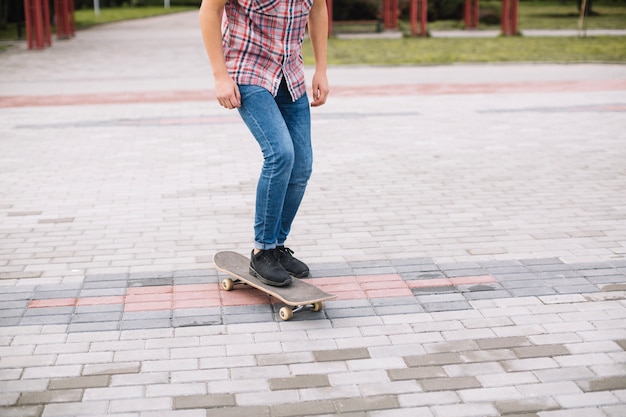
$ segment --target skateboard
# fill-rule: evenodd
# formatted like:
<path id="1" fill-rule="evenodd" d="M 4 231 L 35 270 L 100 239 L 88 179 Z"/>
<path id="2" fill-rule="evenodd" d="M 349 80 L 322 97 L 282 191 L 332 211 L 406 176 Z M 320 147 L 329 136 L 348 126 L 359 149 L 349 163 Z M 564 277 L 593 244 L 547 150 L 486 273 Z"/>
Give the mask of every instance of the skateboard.
<path id="1" fill-rule="evenodd" d="M 285 321 L 290 320 L 294 314 L 307 308 L 315 312 L 323 310 L 324 301 L 336 298 L 336 295 L 326 293 L 313 285 L 296 278 L 295 277 L 289 285 L 282 287 L 271 286 L 263 283 L 255 277 L 249 274 L 249 268 L 250 260 L 246 257 L 238 253 L 230 251 L 219 251 L 214 256 L 214 263 L 217 269 L 227 274 L 231 277 L 223 279 L 220 283 L 221 288 L 226 291 L 230 291 L 235 288 L 235 284 L 242 283 L 255 288 L 279 300 L 288 306 L 280 307 L 279 314 L 280 318 Z"/>

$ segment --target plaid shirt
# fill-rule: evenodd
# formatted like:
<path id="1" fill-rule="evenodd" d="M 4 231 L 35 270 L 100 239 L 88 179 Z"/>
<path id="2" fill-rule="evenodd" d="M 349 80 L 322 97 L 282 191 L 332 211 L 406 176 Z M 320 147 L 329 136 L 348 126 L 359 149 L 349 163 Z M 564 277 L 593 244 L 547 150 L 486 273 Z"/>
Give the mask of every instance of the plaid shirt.
<path id="1" fill-rule="evenodd" d="M 301 49 L 309 13 L 314 0 L 228 0 L 225 6 L 225 15 L 222 24 L 224 54 L 227 68 L 236 83 L 242 85 L 256 85 L 265 88 L 276 97 L 282 78 L 284 78 L 294 101 L 303 96 L 306 91 L 304 68 Z"/>

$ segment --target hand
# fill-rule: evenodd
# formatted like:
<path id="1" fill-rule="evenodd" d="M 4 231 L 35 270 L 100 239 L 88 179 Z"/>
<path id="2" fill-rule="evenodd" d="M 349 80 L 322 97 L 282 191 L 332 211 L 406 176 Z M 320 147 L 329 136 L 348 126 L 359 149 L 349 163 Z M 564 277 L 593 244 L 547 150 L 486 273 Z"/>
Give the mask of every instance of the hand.
<path id="1" fill-rule="evenodd" d="M 227 75 L 215 78 L 215 90 L 218 102 L 223 107 L 230 109 L 234 109 L 241 106 L 241 96 L 237 85 L 231 77 Z"/>
<path id="2" fill-rule="evenodd" d="M 329 87 L 327 78 L 326 73 L 319 73 L 315 72 L 313 79 L 313 100 L 311 103 L 311 107 L 317 107 L 322 105 L 326 102 L 329 92 Z"/>

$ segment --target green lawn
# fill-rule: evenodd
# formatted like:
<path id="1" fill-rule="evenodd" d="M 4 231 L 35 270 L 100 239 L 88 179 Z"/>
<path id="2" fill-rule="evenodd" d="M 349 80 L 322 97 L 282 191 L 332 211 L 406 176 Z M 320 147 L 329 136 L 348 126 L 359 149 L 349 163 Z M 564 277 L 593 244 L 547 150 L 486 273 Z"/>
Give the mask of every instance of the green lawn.
<path id="1" fill-rule="evenodd" d="M 366 65 L 444 64 L 467 62 L 475 63 L 486 62 L 550 62 L 554 63 L 593 62 L 602 62 L 611 63 L 626 62 L 626 37 L 547 37 L 543 38 L 531 37 L 466 38 L 416 38 L 363 40 L 359 39 L 329 39 L 328 58 L 331 65 L 361 64 Z M 312 50 L 309 42 L 304 43 L 304 56 L 306 64 L 314 64 Z"/>
<path id="2" fill-rule="evenodd" d="M 190 7 L 173 6 L 168 9 L 162 7 L 133 7 L 111 8 L 101 9 L 98 17 L 95 16 L 93 9 L 85 9 L 75 11 L 75 20 L 77 29 L 93 26 L 99 24 L 155 16 L 197 9 Z"/>
<path id="3" fill-rule="evenodd" d="M 519 13 L 519 29 L 578 29 L 579 14 L 576 1 L 569 0 L 563 4 L 558 1 L 545 1 L 533 0 L 520 2 Z M 626 2 L 622 1 L 608 0 L 593 0 L 593 15 L 585 18 L 587 29 L 626 29 Z"/>
<path id="4" fill-rule="evenodd" d="M 519 14 L 518 25 L 521 30 L 528 29 L 578 29 L 579 13 L 576 0 L 522 0 L 519 4 Z M 586 17 L 586 25 L 588 29 L 626 29 L 626 2 L 619 0 L 593 0 L 593 15 Z M 376 23 L 360 24 L 335 22 L 335 33 L 376 32 Z M 430 30 L 451 30 L 464 28 L 464 22 L 460 20 L 447 20 L 443 21 L 429 22 L 428 26 Z M 500 17 L 502 0 L 480 0 L 480 6 L 481 14 L 488 12 Z M 479 29 L 500 29 L 500 24 L 490 24 L 481 23 Z M 402 31 L 409 32 L 409 23 L 405 21 L 400 24 Z"/>

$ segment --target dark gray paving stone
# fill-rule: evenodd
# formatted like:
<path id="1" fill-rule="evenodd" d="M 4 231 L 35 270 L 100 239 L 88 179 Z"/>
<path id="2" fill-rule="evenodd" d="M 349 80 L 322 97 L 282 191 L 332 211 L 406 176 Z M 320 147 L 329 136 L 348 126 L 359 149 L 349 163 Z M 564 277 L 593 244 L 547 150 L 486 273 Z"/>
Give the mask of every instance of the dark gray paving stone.
<path id="1" fill-rule="evenodd" d="M 354 317 L 371 316 L 375 315 L 375 311 L 373 307 L 362 307 L 356 308 L 325 309 L 327 317 L 331 319 L 344 318 Z"/>
<path id="2" fill-rule="evenodd" d="M 33 325 L 45 325 L 60 324 L 64 325 L 70 323 L 72 317 L 70 313 L 66 315 L 55 315 L 33 316 L 23 317 L 20 322 L 20 325 L 24 326 Z"/>
<path id="3" fill-rule="evenodd" d="M 465 310 L 469 310 L 473 309 L 471 305 L 466 301 L 454 301 L 450 302 L 442 302 L 426 303 L 422 304 L 423 308 L 424 308 L 425 312 L 439 312 L 444 311 Z"/>
<path id="4" fill-rule="evenodd" d="M 150 329 L 161 328 L 167 328 L 171 327 L 171 318 L 163 318 L 161 319 L 155 319 L 133 320 L 129 320 L 121 321 L 118 327 L 122 330 Z"/>
<path id="5" fill-rule="evenodd" d="M 125 273 L 120 273 L 118 274 L 100 274 L 86 275 L 84 281 L 85 282 L 92 282 L 113 281 L 128 281 L 129 275 Z"/>
<path id="6" fill-rule="evenodd" d="M 109 281 L 99 281 L 85 282 L 82 290 L 83 292 L 87 290 L 108 289 L 114 289 L 118 288 L 121 289 L 126 290 L 128 283 L 126 280 L 122 281 L 117 281 L 111 280 Z"/>
<path id="7" fill-rule="evenodd" d="M 176 328 L 181 327 L 206 326 L 214 325 L 218 325 L 222 324 L 222 317 L 219 315 L 204 315 L 202 316 L 192 316 L 176 317 L 172 318 L 172 326 Z"/>
<path id="8" fill-rule="evenodd" d="M 442 271 L 445 276 L 450 278 L 457 277 L 461 277 L 480 276 L 489 275 L 488 271 L 481 269 L 461 269 L 459 270 L 444 270 Z"/>
<path id="9" fill-rule="evenodd" d="M 107 312 L 87 313 L 75 314 L 72 318 L 72 323 L 81 323 L 98 322 L 119 321 L 122 317 L 122 311 L 118 312 Z"/>
<path id="10" fill-rule="evenodd" d="M 122 312 L 124 308 L 124 304 L 104 304 L 100 305 L 79 305 L 75 307 L 75 314 L 103 313 Z"/>
<path id="11" fill-rule="evenodd" d="M 540 287 L 522 288 L 514 288 L 508 289 L 508 292 L 512 294 L 515 297 L 538 296 L 549 295 L 553 295 L 557 294 L 555 289 L 551 287 L 547 287 L 539 286 Z"/>
<path id="12" fill-rule="evenodd" d="M 98 322 L 76 323 L 71 323 L 68 327 L 68 332 L 72 333 L 77 332 L 90 332 L 111 331 L 120 330 L 120 321 L 113 321 L 111 322 Z"/>
<path id="13" fill-rule="evenodd" d="M 173 314 L 172 315 L 172 310 L 157 310 L 155 311 L 148 311 L 128 312 L 124 312 L 122 318 L 124 320 L 149 320 L 164 319 L 168 319 L 172 318 Z"/>
<path id="14" fill-rule="evenodd" d="M 39 316 L 70 315 L 74 314 L 75 306 L 69 306 L 67 307 L 55 307 L 33 308 L 28 308 L 24 313 L 24 317 Z"/>
<path id="15" fill-rule="evenodd" d="M 121 296 L 125 296 L 127 290 L 126 286 L 121 287 L 101 288 L 92 288 L 94 289 L 87 288 L 83 288 L 78 296 L 82 298 L 89 297 L 100 297 Z"/>

